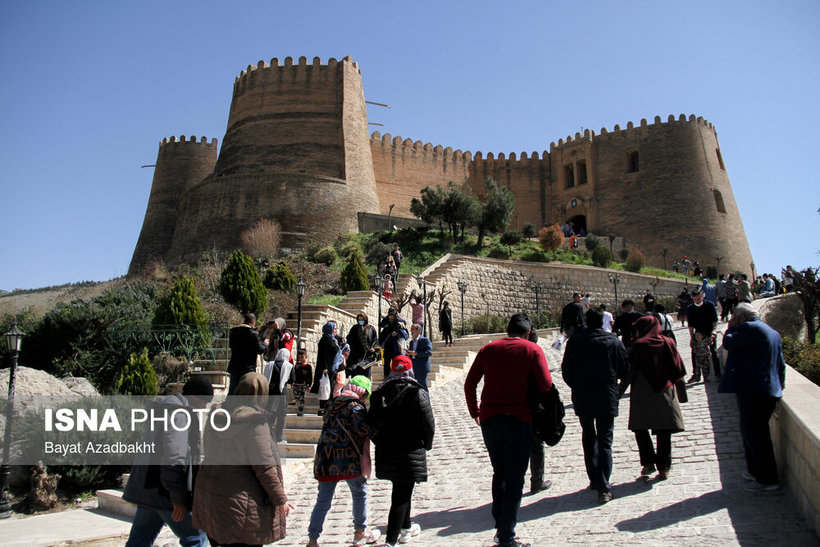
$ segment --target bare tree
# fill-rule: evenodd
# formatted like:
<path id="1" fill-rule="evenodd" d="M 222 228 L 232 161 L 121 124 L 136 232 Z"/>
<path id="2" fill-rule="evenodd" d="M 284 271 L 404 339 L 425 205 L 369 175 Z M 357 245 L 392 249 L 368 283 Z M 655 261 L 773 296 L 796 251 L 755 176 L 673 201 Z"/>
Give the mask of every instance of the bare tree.
<path id="1" fill-rule="evenodd" d="M 818 312 L 820 312 L 820 279 L 817 278 L 820 271 L 820 267 L 809 267 L 801 271 L 794 270 L 790 266 L 787 273 L 792 277 L 794 290 L 802 302 L 804 310 L 804 317 L 807 329 L 808 341 L 810 344 L 814 344 L 818 329 Z"/>
<path id="2" fill-rule="evenodd" d="M 277 221 L 266 218 L 261 218 L 254 223 L 254 225 L 242 232 L 240 238 L 243 249 L 251 256 L 255 258 L 271 258 L 278 254 L 281 237 L 281 226 Z"/>

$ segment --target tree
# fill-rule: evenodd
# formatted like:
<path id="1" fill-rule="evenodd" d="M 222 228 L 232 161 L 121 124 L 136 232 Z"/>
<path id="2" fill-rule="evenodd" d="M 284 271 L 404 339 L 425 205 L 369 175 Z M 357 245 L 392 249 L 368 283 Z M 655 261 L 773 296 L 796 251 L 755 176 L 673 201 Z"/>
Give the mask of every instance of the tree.
<path id="1" fill-rule="evenodd" d="M 366 269 L 360 252 L 357 250 L 350 254 L 348 261 L 342 273 L 341 277 L 342 285 L 346 291 L 368 290 L 370 285 Z"/>
<path id="2" fill-rule="evenodd" d="M 243 247 L 248 254 L 255 258 L 267 258 L 274 257 L 278 253 L 281 237 L 281 225 L 276 221 L 271 219 L 263 218 L 256 221 L 252 226 L 241 233 L 240 238 Z"/>
<path id="3" fill-rule="evenodd" d="M 522 233 L 517 231 L 508 231 L 503 233 L 500 239 L 500 243 L 508 246 L 508 257 L 511 256 L 511 247 L 517 244 L 522 241 L 523 237 Z"/>
<path id="4" fill-rule="evenodd" d="M 599 267 L 604 268 L 608 267 L 612 261 L 612 255 L 610 251 L 604 246 L 598 246 L 592 253 L 592 258 L 593 264 Z"/>
<path id="5" fill-rule="evenodd" d="M 645 257 L 641 251 L 636 248 L 630 248 L 626 259 L 626 263 L 625 267 L 628 271 L 635 272 L 640 272 L 645 265 L 646 261 Z"/>
<path id="6" fill-rule="evenodd" d="M 267 291 L 251 257 L 236 249 L 230 256 L 220 278 L 219 291 L 227 303 L 235 307 L 243 314 L 248 312 L 260 315 L 264 312 L 267 306 Z"/>
<path id="7" fill-rule="evenodd" d="M 818 330 L 818 313 L 820 313 L 820 280 L 818 280 L 818 273 L 820 273 L 820 268 L 816 267 L 815 268 L 809 267 L 801 271 L 795 270 L 788 266 L 788 274 L 792 277 L 794 290 L 802 302 L 804 310 L 804 319 L 806 323 L 808 339 L 809 344 L 815 344 Z"/>
<path id="8" fill-rule="evenodd" d="M 473 224 L 480 213 L 480 204 L 476 198 L 468 194 L 469 188 L 465 191 L 450 180 L 447 189 L 443 217 L 444 222 L 448 225 L 453 236 L 454 242 L 459 241 L 459 232 L 460 234 L 460 241 L 464 242 L 464 234 L 466 226 Z"/>
<path id="9" fill-rule="evenodd" d="M 193 281 L 190 277 L 183 275 L 176 280 L 168 295 L 161 299 L 154 314 L 152 325 L 188 325 L 198 328 L 207 328 L 208 324 L 203 308 Z"/>
<path id="10" fill-rule="evenodd" d="M 474 218 L 475 226 L 478 230 L 478 237 L 477 248 L 482 246 L 484 237 L 488 233 L 496 233 L 506 229 L 513 215 L 515 208 L 515 195 L 507 189 L 499 186 L 492 178 L 488 178 L 485 183 L 486 194 L 484 202 L 480 202 L 478 213 Z"/>
<path id="11" fill-rule="evenodd" d="M 427 223 L 438 223 L 440 231 L 443 231 L 444 211 L 446 196 L 444 191 L 439 184 L 435 189 L 429 186 L 422 189 L 420 193 L 421 199 L 415 198 L 411 199 L 410 211 L 413 215 Z"/>
<path id="12" fill-rule="evenodd" d="M 143 348 L 142 354 L 132 353 L 126 366 L 124 366 L 114 383 L 114 392 L 126 395 L 156 395 L 158 392 L 158 383 L 156 374 L 149 360 L 147 352 L 147 348 Z"/>
<path id="13" fill-rule="evenodd" d="M 564 242 L 564 236 L 558 223 L 556 223 L 548 227 L 543 227 L 538 233 L 539 242 L 544 250 L 553 252 L 562 246 Z"/>
<path id="14" fill-rule="evenodd" d="M 522 233 L 523 237 L 528 239 L 536 237 L 537 231 L 535 225 L 528 222 L 523 225 L 522 229 Z"/>
<path id="15" fill-rule="evenodd" d="M 281 260 L 267 270 L 264 281 L 264 285 L 269 289 L 287 292 L 290 292 L 296 287 L 297 279 L 284 260 Z"/>
<path id="16" fill-rule="evenodd" d="M 585 239 L 585 245 L 588 251 L 592 252 L 599 246 L 601 241 L 599 237 L 592 233 L 588 233 Z"/>

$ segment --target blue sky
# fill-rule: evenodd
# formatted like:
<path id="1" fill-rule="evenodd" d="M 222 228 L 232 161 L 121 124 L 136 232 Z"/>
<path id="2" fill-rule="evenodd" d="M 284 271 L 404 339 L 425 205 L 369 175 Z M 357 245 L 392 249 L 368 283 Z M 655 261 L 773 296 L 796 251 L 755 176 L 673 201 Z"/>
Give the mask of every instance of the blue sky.
<path id="1" fill-rule="evenodd" d="M 463 150 L 510 154 L 547 150 L 550 143 L 587 127 L 596 130 L 680 113 L 702 116 L 714 123 L 758 271 L 778 271 L 787 262 L 799 268 L 820 263 L 820 186 L 815 165 L 820 59 L 820 3 L 814 1 L 678 2 L 558 1 L 508 2 L 219 2 L 207 1 L 73 2 L 35 0 L 0 4 L 0 186 L 3 208 L 0 218 L 0 289 L 29 288 L 86 280 L 106 280 L 126 273 L 141 227 L 154 173 L 139 166 L 155 162 L 159 140 L 176 134 L 223 139 L 234 79 L 247 65 L 277 57 L 353 57 L 362 70 L 366 98 L 392 105 L 390 110 L 370 106 L 369 121 L 385 124 L 379 131 Z"/>

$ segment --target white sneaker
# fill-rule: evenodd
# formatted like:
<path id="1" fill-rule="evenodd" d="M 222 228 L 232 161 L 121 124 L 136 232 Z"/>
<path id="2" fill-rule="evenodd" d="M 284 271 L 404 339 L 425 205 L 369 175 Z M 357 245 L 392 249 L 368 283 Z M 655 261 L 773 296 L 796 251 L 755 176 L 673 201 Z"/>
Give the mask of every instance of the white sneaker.
<path id="1" fill-rule="evenodd" d="M 398 543 L 407 543 L 413 538 L 419 535 L 421 531 L 420 525 L 416 523 L 411 523 L 410 528 L 401 530 L 399 536 Z"/>

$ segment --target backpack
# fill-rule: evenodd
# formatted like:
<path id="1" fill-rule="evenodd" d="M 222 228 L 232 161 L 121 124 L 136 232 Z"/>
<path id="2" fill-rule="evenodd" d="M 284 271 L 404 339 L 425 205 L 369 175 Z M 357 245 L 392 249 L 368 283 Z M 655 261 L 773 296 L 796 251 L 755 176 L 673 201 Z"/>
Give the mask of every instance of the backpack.
<path id="1" fill-rule="evenodd" d="M 546 393 L 537 395 L 532 406 L 533 416 L 533 431 L 537 435 L 549 446 L 554 446 L 559 443 L 565 431 L 566 427 L 563 421 L 565 414 L 565 409 L 560 397 L 557 387 L 553 384 L 552 388 Z"/>

